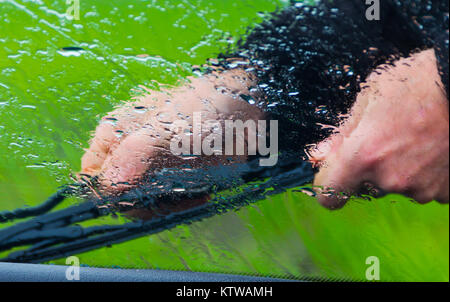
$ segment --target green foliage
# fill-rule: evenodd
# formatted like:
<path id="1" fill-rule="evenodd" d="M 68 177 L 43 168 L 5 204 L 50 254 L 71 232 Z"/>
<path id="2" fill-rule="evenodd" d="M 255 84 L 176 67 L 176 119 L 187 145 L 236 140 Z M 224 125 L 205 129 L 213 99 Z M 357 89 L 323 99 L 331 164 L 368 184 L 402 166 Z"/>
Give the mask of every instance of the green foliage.
<path id="1" fill-rule="evenodd" d="M 81 156 L 100 117 L 139 92 L 139 84 L 155 89 L 161 84 L 175 84 L 190 74 L 192 66 L 205 63 L 207 59 L 233 46 L 239 37 L 263 18 L 265 13 L 285 5 L 289 1 L 253 0 L 226 0 L 80 1 L 80 20 L 67 20 L 63 14 L 67 10 L 66 0 L 27 1 L 23 0 L 10 1 L 0 0 L 0 153 L 0 182 L 1 210 L 36 204 L 42 201 L 60 185 L 71 182 L 70 174 L 79 170 Z M 376 255 L 380 260 L 381 280 L 419 280 L 449 281 L 449 230 L 448 207 L 434 203 L 423 206 L 415 204 L 400 196 L 389 196 L 376 201 L 354 201 L 342 210 L 332 212 L 320 207 L 314 199 L 297 192 L 289 192 L 265 200 L 241 210 L 107 248 L 100 249 L 79 255 L 82 263 L 93 266 L 109 267 L 150 268 L 237 273 L 267 276 L 281 276 L 290 278 L 321 277 L 365 280 L 365 258 Z M 94 223 L 121 223 L 125 219 L 106 217 Z M 64 47 L 81 47 L 85 51 L 77 52 L 60 51 Z M 61 206 L 67 206 L 78 201 L 72 199 Z M 64 265 L 64 259 L 52 262 Z"/>

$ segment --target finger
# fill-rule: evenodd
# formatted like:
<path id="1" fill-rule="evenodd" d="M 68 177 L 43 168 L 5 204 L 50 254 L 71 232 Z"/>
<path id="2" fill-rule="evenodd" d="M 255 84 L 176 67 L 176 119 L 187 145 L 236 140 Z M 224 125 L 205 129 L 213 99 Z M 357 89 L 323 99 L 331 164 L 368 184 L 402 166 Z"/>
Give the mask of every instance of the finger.
<path id="1" fill-rule="evenodd" d="M 86 174 L 93 176 L 97 174 L 101 169 L 104 162 L 109 152 L 110 152 L 111 146 L 117 139 L 115 133 L 115 129 L 113 125 L 106 120 L 97 127 L 95 134 L 90 143 L 90 147 L 86 151 L 81 160 L 81 173 Z"/>
<path id="2" fill-rule="evenodd" d="M 121 107 L 111 112 L 103 118 L 97 128 L 88 148 L 82 158 L 81 171 L 82 174 L 95 175 L 99 173 L 107 156 L 115 149 L 120 142 L 122 140 L 135 131 L 143 127 L 143 126 L 148 119 L 150 114 L 145 100 L 126 104 Z"/>
<path id="3" fill-rule="evenodd" d="M 348 197 L 355 193 L 359 189 L 360 183 L 359 181 L 355 181 L 358 177 L 353 173 L 349 173 L 350 171 L 345 167 L 338 164 L 328 163 L 325 167 L 320 169 L 319 173 L 316 174 L 313 185 L 317 192 L 317 199 L 320 204 L 329 209 L 338 209 L 343 207 L 348 200 Z"/>
<path id="4" fill-rule="evenodd" d="M 323 160 L 319 171 L 315 176 L 313 185 L 318 193 L 317 199 L 320 204 L 331 209 L 338 209 L 344 206 L 350 196 L 358 192 L 364 182 L 372 181 L 370 175 L 364 164 L 364 160 L 359 156 L 360 142 L 354 137 L 347 137 L 337 134 L 330 138 L 331 139 L 322 147 L 327 149 L 327 157 Z M 334 150 L 331 152 L 328 150 Z"/>
<path id="5" fill-rule="evenodd" d="M 157 157 L 158 152 L 162 147 L 158 147 L 159 139 L 146 128 L 142 128 L 126 137 L 106 159 L 102 168 L 102 173 L 100 179 L 100 183 L 109 190 L 116 191 L 122 191 L 127 189 L 136 184 L 142 176 L 152 165 Z"/>

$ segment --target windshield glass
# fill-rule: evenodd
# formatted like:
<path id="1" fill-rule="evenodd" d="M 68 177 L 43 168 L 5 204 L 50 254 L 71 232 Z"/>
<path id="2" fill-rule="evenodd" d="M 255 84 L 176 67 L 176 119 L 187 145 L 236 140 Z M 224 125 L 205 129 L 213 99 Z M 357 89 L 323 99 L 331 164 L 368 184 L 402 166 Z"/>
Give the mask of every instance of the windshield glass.
<path id="1" fill-rule="evenodd" d="M 290 9 L 291 1 L 277 0 L 225 1 L 221 0 L 75 1 L 38 0 L 34 1 L 0 0 L 0 212 L 36 206 L 66 185 L 83 184 L 66 192 L 69 196 L 49 211 L 57 211 L 94 202 L 96 210 L 84 209 L 76 215 L 90 215 L 88 219 L 73 220 L 72 226 L 103 227 L 108 229 L 90 229 L 95 235 L 114 234 L 100 242 L 59 256 L 37 257 L 54 242 L 42 237 L 12 237 L 1 232 L 18 222 L 8 219 L 0 220 L 0 238 L 4 239 L 0 257 L 5 259 L 19 250 L 44 243 L 30 259 L 16 257 L 15 261 L 65 264 L 67 256 L 76 255 L 85 266 L 182 270 L 228 273 L 296 279 L 315 278 L 366 280 L 367 256 L 376 256 L 383 264 L 383 280 L 409 281 L 430 280 L 448 281 L 449 230 L 448 205 L 435 202 L 422 205 L 401 194 L 378 194 L 370 190 L 352 197 L 342 209 L 333 211 L 319 204 L 313 185 L 315 167 L 308 159 L 314 158 L 308 150 L 335 129 L 356 97 L 359 75 L 384 62 L 393 46 L 379 49 L 387 54 L 374 60 L 355 70 L 332 58 L 320 57 L 320 71 L 325 77 L 300 76 L 287 67 L 273 68 L 286 58 L 263 53 L 261 46 L 286 46 L 284 41 L 269 44 L 289 32 L 290 26 L 264 37 L 255 34 L 246 42 L 246 37 L 274 13 Z M 244 132 L 245 153 L 208 161 L 190 151 L 174 159 L 167 151 L 173 135 L 171 114 L 195 128 L 195 112 L 208 112 L 203 118 L 220 120 L 211 129 L 226 127 L 225 120 L 256 120 L 254 132 L 262 126 L 257 121 L 267 121 L 267 133 L 279 129 L 279 148 L 267 137 L 267 152 L 250 154 L 251 129 Z M 115 127 L 107 142 L 129 139 L 137 127 L 152 139 L 151 162 L 136 161 L 129 170 L 117 168 L 119 162 L 134 162 L 126 153 L 102 160 L 103 168 L 108 164 L 112 184 L 95 174 L 98 159 L 85 159 L 94 146 L 93 137 L 98 126 Z M 106 157 L 122 147 L 111 143 L 103 156 L 101 143 L 92 155 Z M 145 169 L 145 177 L 136 182 L 126 177 L 141 169 Z M 199 96 L 198 109 L 183 95 L 189 92 Z M 331 83 L 326 91 L 311 88 L 323 81 Z M 302 57 L 314 56 L 314 50 L 304 46 Z M 154 113 L 154 122 L 139 122 L 140 118 Z M 177 109 L 176 99 L 184 100 L 187 109 Z M 66 242 L 74 242 L 76 230 L 70 230 Z M 333 40 L 326 36 L 327 27 L 320 26 L 324 41 Z M 274 164 L 261 165 L 261 156 L 269 162 L 276 156 Z M 231 103 L 238 99 L 254 110 Z M 404 55 L 400 49 L 390 60 L 397 60 Z M 336 107 L 330 98 L 345 100 Z M 201 144 L 203 154 L 212 141 Z M 293 103 L 300 97 L 305 101 L 301 106 Z M 349 79 L 342 79 L 342 69 L 347 71 Z M 122 146 L 125 153 L 136 145 Z M 20 248 L 11 238 L 25 244 Z M 295 63 L 306 68 L 296 56 Z M 127 232 L 122 234 L 122 225 L 127 225 Z M 292 116 L 294 109 L 302 113 Z M 214 80 L 201 82 L 204 77 Z"/>

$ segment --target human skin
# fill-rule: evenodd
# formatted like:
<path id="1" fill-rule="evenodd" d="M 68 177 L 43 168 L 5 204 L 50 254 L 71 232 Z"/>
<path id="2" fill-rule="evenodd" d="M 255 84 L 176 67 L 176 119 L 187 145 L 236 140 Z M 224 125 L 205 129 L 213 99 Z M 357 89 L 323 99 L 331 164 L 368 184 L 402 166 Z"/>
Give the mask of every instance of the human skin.
<path id="1" fill-rule="evenodd" d="M 118 108 L 103 118 L 97 129 L 88 149 L 82 158 L 82 165 L 81 174 L 98 177 L 101 187 L 106 189 L 106 193 L 119 193 L 136 185 L 144 174 L 158 168 L 179 166 L 187 164 L 193 167 L 222 164 L 229 161 L 230 156 L 223 156 L 215 155 L 198 158 L 175 156 L 170 151 L 170 141 L 176 135 L 182 135 L 182 129 L 172 129 L 172 122 L 179 120 L 186 120 L 191 127 L 193 123 L 193 113 L 201 113 L 201 121 L 248 120 L 258 121 L 264 118 L 264 113 L 256 107 L 243 100 L 239 95 L 244 94 L 257 98 L 257 92 L 252 92 L 248 89 L 256 85 L 254 76 L 241 69 L 234 69 L 219 73 L 215 71 L 200 78 L 188 77 L 189 83 L 183 86 L 164 91 L 148 91 L 148 94 Z M 247 156 L 232 156 L 233 162 L 245 160 Z"/>
<path id="2" fill-rule="evenodd" d="M 311 150 L 311 159 L 320 165 L 320 170 L 315 176 L 314 185 L 322 188 L 323 194 L 319 194 L 318 199 L 321 204 L 330 208 L 339 208 L 345 204 L 348 196 L 362 191 L 366 185 L 381 193 L 399 193 L 412 198 L 421 204 L 436 200 L 443 203 L 449 202 L 449 105 L 445 90 L 439 75 L 434 50 L 430 49 L 399 60 L 394 66 L 381 66 L 367 78 L 365 87 L 358 95 L 349 117 L 340 126 L 334 134 Z M 323 193 L 331 190 L 331 194 Z"/>
<path id="3" fill-rule="evenodd" d="M 438 72 L 434 50 L 426 50 L 395 62 L 395 67 L 382 66 L 368 77 L 363 89 L 358 95 L 350 114 L 329 138 L 320 143 L 309 152 L 311 161 L 321 167 L 314 180 L 314 185 L 318 190 L 318 202 L 327 207 L 333 209 L 342 207 L 347 200 L 347 195 L 358 194 L 368 183 L 378 191 L 404 194 L 422 203 L 434 200 L 448 204 L 449 196 L 449 123 L 448 100 Z M 168 146 L 172 133 L 164 126 L 179 118 L 180 113 L 192 122 L 193 112 L 203 112 L 208 119 L 221 121 L 226 119 L 255 120 L 263 119 L 263 112 L 238 97 L 242 93 L 258 98 L 258 94 L 249 90 L 257 83 L 255 77 L 240 68 L 223 72 L 217 72 L 198 78 L 190 78 L 190 84 L 164 92 L 153 92 L 110 113 L 97 128 L 89 148 L 82 159 L 82 173 L 97 177 L 107 192 L 121 192 L 137 184 L 143 175 L 158 167 L 181 165 L 186 161 L 170 154 Z M 192 164 L 197 165 L 224 163 L 219 156 L 203 156 Z M 155 108 L 144 113 L 136 113 L 136 107 Z M 164 113 L 163 122 L 158 117 L 160 113 Z M 118 138 L 117 131 L 123 134 Z"/>

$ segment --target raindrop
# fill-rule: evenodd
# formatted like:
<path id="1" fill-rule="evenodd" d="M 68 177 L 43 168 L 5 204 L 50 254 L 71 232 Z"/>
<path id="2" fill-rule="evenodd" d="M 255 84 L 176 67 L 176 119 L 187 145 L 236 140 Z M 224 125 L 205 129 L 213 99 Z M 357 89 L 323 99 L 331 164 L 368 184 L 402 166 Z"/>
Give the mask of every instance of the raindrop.
<path id="1" fill-rule="evenodd" d="M 79 47 L 65 47 L 61 48 L 61 50 L 66 51 L 79 51 L 84 50 L 83 48 Z"/>
<path id="2" fill-rule="evenodd" d="M 107 117 L 101 122 L 103 123 L 110 124 L 114 126 L 117 124 L 117 119 L 112 117 Z"/>
<path id="3" fill-rule="evenodd" d="M 316 196 L 316 193 L 310 188 L 299 188 L 301 189 L 293 190 L 293 192 L 299 192 L 305 194 L 309 196 L 314 197 Z"/>
<path id="4" fill-rule="evenodd" d="M 138 113 L 143 113 L 147 112 L 147 107 L 143 106 L 135 106 L 134 109 L 135 112 Z"/>
<path id="5" fill-rule="evenodd" d="M 115 132 L 115 136 L 119 138 L 123 136 L 124 132 L 121 130 L 116 130 Z"/>

